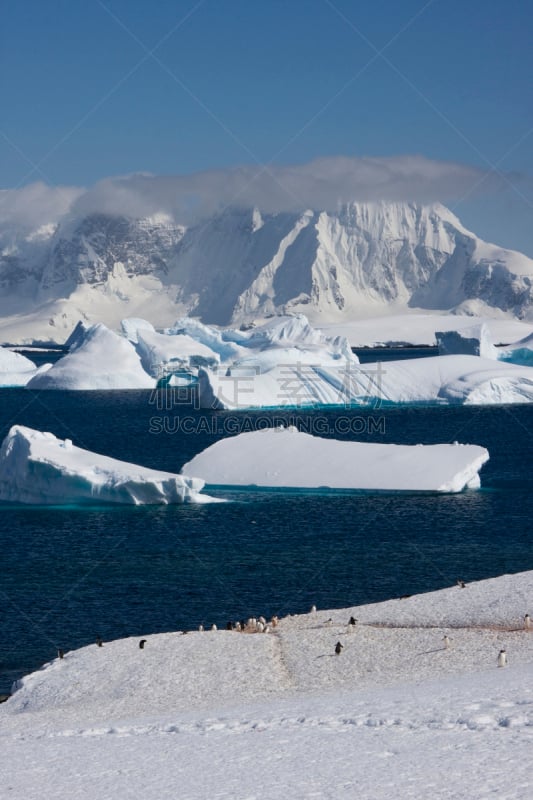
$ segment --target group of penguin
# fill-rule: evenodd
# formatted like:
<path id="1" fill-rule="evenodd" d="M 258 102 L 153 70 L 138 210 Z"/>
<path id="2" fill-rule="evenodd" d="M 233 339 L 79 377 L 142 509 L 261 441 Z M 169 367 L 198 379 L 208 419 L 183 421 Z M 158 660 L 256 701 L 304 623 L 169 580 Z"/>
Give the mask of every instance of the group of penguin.
<path id="1" fill-rule="evenodd" d="M 264 617 L 261 616 L 257 618 L 250 618 L 246 621 L 238 622 L 228 622 L 225 629 L 240 632 L 262 632 L 267 633 L 277 626 L 279 619 L 277 616 L 273 616 L 268 624 Z M 499 651 L 497 662 L 497 667 L 505 667 L 507 664 L 507 654 L 504 647 Z M 527 612 L 524 617 L 524 628 L 531 631 L 533 624 L 530 616 Z M 341 654 L 345 646 L 338 640 L 334 648 L 334 652 L 337 656 Z M 353 630 L 357 624 L 357 619 L 351 616 L 348 622 L 348 629 Z M 449 649 L 451 646 L 451 641 L 447 634 L 443 636 L 444 649 Z M 99 647 L 103 646 L 103 639 L 98 635 L 94 643 Z M 144 649 L 147 639 L 141 639 L 139 642 L 139 649 Z M 58 659 L 64 659 L 64 653 L 63 649 L 58 649 Z M 316 606 L 312 605 L 309 613 L 317 613 Z M 216 631 L 217 627 L 214 623 L 209 630 Z M 204 626 L 200 624 L 199 629 L 200 633 L 204 631 Z M 331 619 L 326 622 L 332 622 Z"/>

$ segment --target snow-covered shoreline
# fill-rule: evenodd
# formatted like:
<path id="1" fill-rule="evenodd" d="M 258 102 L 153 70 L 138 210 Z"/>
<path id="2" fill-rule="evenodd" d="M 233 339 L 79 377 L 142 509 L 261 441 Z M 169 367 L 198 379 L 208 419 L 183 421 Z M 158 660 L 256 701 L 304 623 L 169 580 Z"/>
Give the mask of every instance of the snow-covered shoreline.
<path id="1" fill-rule="evenodd" d="M 394 797 L 455 797 L 484 798 L 500 791 L 499 797 L 530 798 L 532 785 L 529 762 L 533 725 L 533 631 L 525 628 L 524 617 L 533 594 L 533 572 L 524 572 L 371 605 L 284 617 L 270 633 L 246 634 L 233 631 L 179 632 L 146 636 L 145 648 L 138 648 L 141 635 L 72 651 L 24 679 L 21 687 L 0 709 L 0 733 L 4 755 L 4 782 L 13 798 L 62 797 L 224 798 L 341 797 L 387 798 Z M 501 670 L 496 666 L 499 650 L 507 649 L 509 664 Z M 345 646 L 338 656 L 334 650 L 337 640 Z M 351 615 L 359 620 L 355 626 L 347 625 Z"/>

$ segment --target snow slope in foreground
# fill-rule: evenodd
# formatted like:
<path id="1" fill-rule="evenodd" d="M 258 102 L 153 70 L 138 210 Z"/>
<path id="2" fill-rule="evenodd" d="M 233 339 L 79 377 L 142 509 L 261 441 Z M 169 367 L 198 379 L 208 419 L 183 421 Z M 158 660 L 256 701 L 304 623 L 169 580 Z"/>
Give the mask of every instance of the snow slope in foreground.
<path id="1" fill-rule="evenodd" d="M 0 501 L 30 504 L 60 505 L 81 503 L 162 504 L 190 502 L 206 502 L 212 499 L 200 494 L 204 484 L 202 480 L 154 470 L 101 455 L 74 446 L 70 440 L 60 440 L 50 433 L 39 432 L 23 426 L 13 426 L 4 440 L 0 449 Z"/>
<path id="2" fill-rule="evenodd" d="M 298 431 L 295 427 L 281 428 L 245 433 L 218 441 L 196 456 L 182 468 L 182 474 L 200 476 L 208 485 L 221 486 L 320 488 L 391 491 L 420 491 L 459 492 L 467 488 L 480 487 L 479 471 L 490 455 L 484 447 L 473 445 L 444 444 L 417 446 L 348 442 L 322 438 Z"/>
<path id="3" fill-rule="evenodd" d="M 137 637 L 82 648 L 26 677 L 10 700 L 0 707 L 3 786 L 11 800 L 123 797 L 147 800 L 260 798 L 264 800 L 323 798 L 330 800 L 412 798 L 419 800 L 467 797 L 474 800 L 490 797 L 530 800 L 532 791 L 531 752 L 533 741 L 533 633 L 524 629 L 523 616 L 531 599 L 533 572 L 484 581 L 385 603 L 284 618 L 268 635 L 227 632 L 149 635 L 142 651 Z M 505 647 L 510 662 L 503 670 L 496 667 L 498 652 Z M 360 620 L 354 629 L 346 625 L 351 615 Z M 337 640 L 345 646 L 340 655 L 333 653 Z"/>

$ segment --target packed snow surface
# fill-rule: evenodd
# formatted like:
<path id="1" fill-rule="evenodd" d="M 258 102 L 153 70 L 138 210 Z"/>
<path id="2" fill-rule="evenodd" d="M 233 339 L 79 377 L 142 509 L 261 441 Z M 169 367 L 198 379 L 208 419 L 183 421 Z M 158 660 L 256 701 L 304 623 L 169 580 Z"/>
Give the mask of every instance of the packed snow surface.
<path id="1" fill-rule="evenodd" d="M 200 476 L 208 485 L 348 489 L 362 490 L 459 492 L 466 488 L 479 488 L 479 471 L 489 457 L 488 451 L 481 446 L 444 444 L 424 446 L 413 446 L 351 442 L 322 438 L 298 431 L 295 427 L 289 427 L 245 433 L 216 442 L 183 466 L 182 474 Z"/>
<path id="2" fill-rule="evenodd" d="M 524 614 L 531 610 L 533 573 L 526 572 L 371 605 L 284 617 L 267 633 L 248 634 L 230 631 L 147 634 L 140 624 L 138 637 L 89 645 L 55 660 L 19 682 L 12 697 L 0 707 L 3 791 L 11 800 L 132 798 L 136 800 L 202 800 L 206 798 L 279 800 L 340 799 L 388 800 L 392 798 L 485 800 L 489 797 L 530 800 L 532 793 L 531 753 L 533 741 L 533 632 L 524 627 Z M 498 669 L 497 658 L 502 648 L 507 652 L 508 665 Z M 344 645 L 339 655 L 334 652 L 337 641 Z"/>
<path id="3" fill-rule="evenodd" d="M 70 440 L 60 440 L 50 433 L 36 431 L 26 427 L 16 425 L 11 428 L 0 448 L 0 500 L 15 503 L 51 505 L 112 503 L 119 504 L 162 504 L 192 502 L 207 502 L 210 498 L 200 494 L 205 482 L 195 478 L 186 478 L 170 473 L 154 470 L 94 453 L 73 445 Z"/>

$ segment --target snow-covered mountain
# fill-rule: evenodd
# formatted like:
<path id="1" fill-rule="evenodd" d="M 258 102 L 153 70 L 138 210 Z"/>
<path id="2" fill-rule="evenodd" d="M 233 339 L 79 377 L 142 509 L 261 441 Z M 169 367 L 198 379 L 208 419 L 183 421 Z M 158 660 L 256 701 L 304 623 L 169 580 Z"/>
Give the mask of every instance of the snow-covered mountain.
<path id="1" fill-rule="evenodd" d="M 257 209 L 229 209 L 187 229 L 164 214 L 138 220 L 105 214 L 63 218 L 59 223 L 34 230 L 0 229 L 0 340 L 16 341 L 25 325 L 24 338 L 63 341 L 80 317 L 116 326 L 122 317 L 145 316 L 158 327 L 170 325 L 182 313 L 194 314 L 206 323 L 238 324 L 276 313 L 303 312 L 315 322 L 330 322 L 413 309 L 450 310 L 506 314 L 525 319 L 533 317 L 533 261 L 522 254 L 485 243 L 464 228 L 454 215 L 441 204 L 425 206 L 409 203 L 352 203 L 334 212 L 314 211 L 261 214 Z"/>

